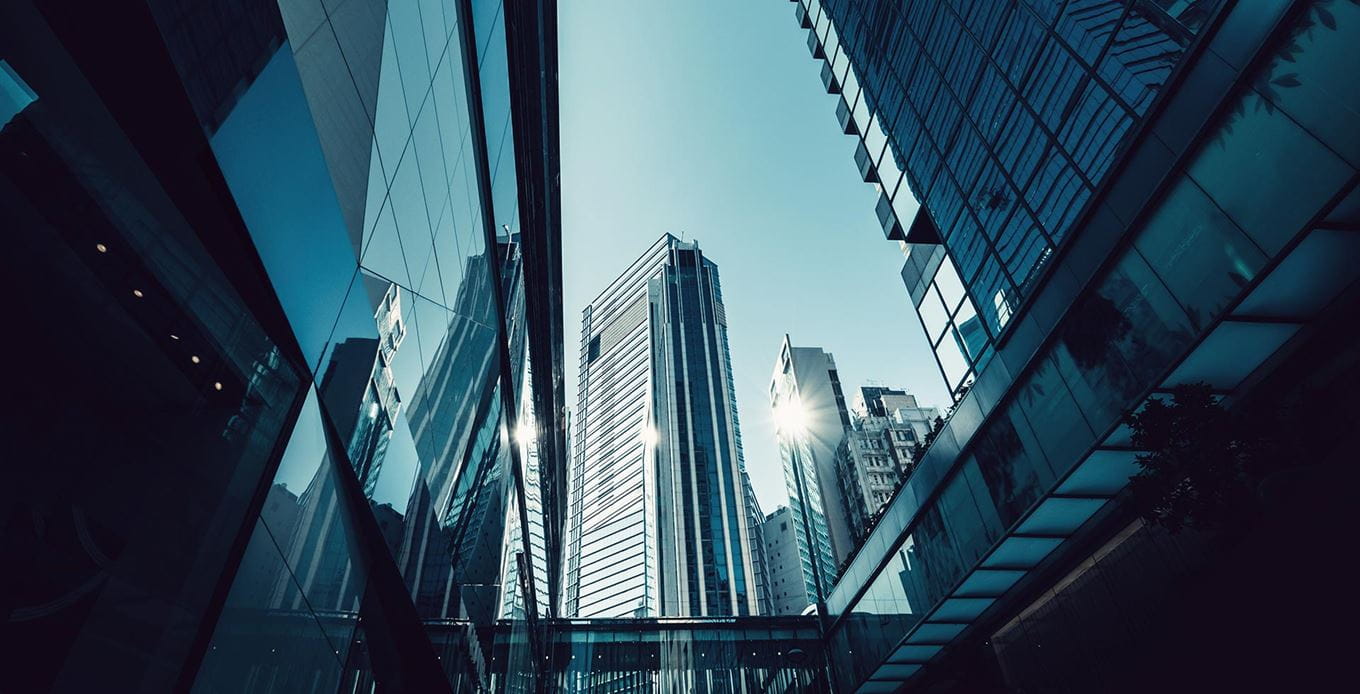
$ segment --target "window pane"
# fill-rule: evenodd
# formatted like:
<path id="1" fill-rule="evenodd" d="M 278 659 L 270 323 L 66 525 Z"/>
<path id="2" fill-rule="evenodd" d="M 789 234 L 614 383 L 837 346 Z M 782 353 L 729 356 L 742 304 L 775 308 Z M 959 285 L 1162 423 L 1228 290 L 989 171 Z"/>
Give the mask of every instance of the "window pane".
<path id="1" fill-rule="evenodd" d="M 935 280 L 945 304 L 950 313 L 954 312 L 964 295 L 964 286 L 952 263 L 947 257 L 937 272 Z"/>
<path id="2" fill-rule="evenodd" d="M 1135 245 L 1185 308 L 1196 325 L 1202 327 L 1245 287 L 1265 262 L 1265 256 L 1208 198 L 1191 180 L 1183 179 L 1169 193 L 1135 241 Z"/>
<path id="3" fill-rule="evenodd" d="M 1199 153 L 1188 169 L 1190 175 L 1239 226 L 1269 254 L 1277 252 L 1339 188 L 1352 173 L 1351 169 L 1278 109 L 1273 108 L 1253 90 L 1238 98 L 1236 106 L 1226 117 L 1219 133 Z M 1242 176 L 1243 171 L 1252 171 L 1254 175 Z"/>
<path id="4" fill-rule="evenodd" d="M 960 346 L 961 342 L 956 330 L 951 326 L 949 333 L 944 336 L 936 348 L 936 352 L 951 390 L 959 384 L 968 370 L 969 363 Z"/>
<path id="5" fill-rule="evenodd" d="M 927 291 L 922 303 L 918 308 L 927 333 L 928 339 L 932 344 L 937 341 L 948 322 L 948 316 L 938 296 L 937 292 L 932 286 Z"/>
<path id="6" fill-rule="evenodd" d="M 1325 7 L 1333 15 L 1332 26 L 1314 24 L 1308 31 L 1293 34 L 1293 42 L 1273 65 L 1264 79 L 1257 83 L 1267 85 L 1264 95 L 1321 140 L 1329 144 L 1353 165 L 1360 165 L 1360 91 L 1355 88 L 1356 73 L 1355 66 L 1360 65 L 1360 6 L 1352 1 Z"/>

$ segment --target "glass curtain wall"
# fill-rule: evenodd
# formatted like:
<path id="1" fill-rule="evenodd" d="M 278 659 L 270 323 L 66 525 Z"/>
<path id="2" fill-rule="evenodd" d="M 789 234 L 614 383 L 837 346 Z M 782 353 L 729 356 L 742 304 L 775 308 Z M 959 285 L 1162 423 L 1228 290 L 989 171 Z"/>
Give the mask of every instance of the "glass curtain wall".
<path id="1" fill-rule="evenodd" d="M 551 609 L 544 465 L 534 430 L 556 430 L 556 412 L 534 411 L 526 305 L 547 302 L 560 287 L 526 279 L 515 126 L 544 128 L 544 112 L 512 114 L 512 83 L 539 85 L 540 65 L 512 76 L 515 41 L 543 41 L 539 26 L 511 28 L 501 1 L 200 2 L 118 0 L 96 8 L 60 1 L 7 4 L 0 26 L 0 201 L 17 234 L 3 274 L 22 294 L 19 318 L 38 353 L 15 384 L 26 407 L 15 423 L 34 434 L 23 455 L 52 463 L 17 469 L 1 499 L 0 558 L 10 570 L 0 582 L 5 621 L 9 680 L 24 691 L 91 689 L 91 678 L 124 691 L 459 691 L 489 687 L 495 625 L 501 617 L 516 624 L 524 647 L 512 652 L 521 687 L 533 687 L 542 635 L 535 626 Z M 561 350 L 539 337 L 549 369 Z M 555 229 L 533 226 L 538 247 Z"/>
<path id="2" fill-rule="evenodd" d="M 1330 243 L 1328 232 L 1311 229 L 1342 224 L 1344 202 L 1329 215 L 1323 214 L 1353 186 L 1360 160 L 1354 128 L 1340 129 L 1332 118 L 1320 118 L 1324 109 L 1348 123 L 1355 119 L 1342 105 L 1351 88 L 1330 88 L 1344 78 L 1336 67 L 1355 61 L 1360 9 L 1335 5 L 1334 28 L 1317 29 L 1310 11 L 1284 30 L 1290 41 L 1269 52 L 1184 162 L 1174 169 L 1128 245 L 1077 300 L 1070 315 L 1010 391 L 991 420 L 974 434 L 946 473 L 933 480 L 908 480 L 940 490 L 908 515 L 905 503 L 895 503 L 888 515 L 903 530 L 896 540 L 872 539 L 868 546 L 889 560 L 868 574 L 852 566 L 829 608 L 838 621 L 830 635 L 832 650 L 856 654 L 835 670 L 842 686 L 854 686 L 892 655 L 918 664 L 928 659 L 963 626 L 922 620 L 938 607 L 973 588 L 959 584 L 984 557 L 991 595 L 1002 593 L 1025 573 L 1008 567 L 1032 567 L 1058 546 L 1060 539 L 1005 537 L 1078 463 L 1195 345 L 1195 358 L 1230 363 L 1262 348 L 1257 365 L 1299 327 L 1295 324 L 1266 325 L 1273 338 L 1247 332 L 1246 323 L 1220 323 L 1262 273 L 1298 243 Z M 1333 266 L 1295 254 L 1284 262 L 1309 264 L 1321 277 L 1305 285 L 1333 286 Z M 1212 334 L 1250 333 L 1253 348 L 1222 346 L 1212 338 Z M 1287 64 L 1298 86 L 1272 85 Z M 927 486 L 898 494 L 927 499 Z M 1073 513 L 1087 519 L 1098 506 Z M 1243 170 L 1261 170 L 1264 176 L 1241 176 Z M 1311 306 L 1322 298 L 1288 304 Z"/>

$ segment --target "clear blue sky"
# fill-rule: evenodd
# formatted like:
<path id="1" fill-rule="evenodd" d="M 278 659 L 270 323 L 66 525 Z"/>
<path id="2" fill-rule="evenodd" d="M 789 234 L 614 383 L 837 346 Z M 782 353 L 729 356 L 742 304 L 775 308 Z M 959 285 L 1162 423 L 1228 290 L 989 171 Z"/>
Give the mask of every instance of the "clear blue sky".
<path id="1" fill-rule="evenodd" d="M 788 332 L 796 346 L 819 346 L 833 353 L 847 390 L 870 381 L 907 388 L 928 405 L 944 406 L 949 400 L 899 274 L 903 259 L 895 243 L 885 240 L 874 215 L 875 189 L 860 180 L 853 159 L 854 138 L 841 134 L 835 116 L 836 97 L 826 94 L 791 3 L 780 0 L 704 0 L 690 3 L 653 0 L 564 0 L 559 4 L 561 152 L 568 404 L 574 410 L 581 309 L 664 231 L 698 240 L 706 255 L 720 265 L 747 466 L 765 513 L 787 500 L 767 399 L 769 379 L 783 334 Z"/>

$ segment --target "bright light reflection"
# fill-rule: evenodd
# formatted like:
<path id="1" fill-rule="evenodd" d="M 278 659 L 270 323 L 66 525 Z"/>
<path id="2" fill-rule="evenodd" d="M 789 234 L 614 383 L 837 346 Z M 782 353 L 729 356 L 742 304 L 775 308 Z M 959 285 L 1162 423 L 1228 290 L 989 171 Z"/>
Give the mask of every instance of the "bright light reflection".
<path id="1" fill-rule="evenodd" d="M 531 422 L 527 422 L 516 426 L 515 437 L 516 442 L 522 445 L 527 445 L 534 442 L 537 434 L 535 425 Z"/>
<path id="2" fill-rule="evenodd" d="M 793 435 L 801 435 L 806 432 L 807 420 L 807 414 L 800 401 L 796 400 L 783 401 L 774 407 L 773 412 L 774 421 L 778 431 Z"/>
<path id="3" fill-rule="evenodd" d="M 657 444 L 659 440 L 659 434 L 655 428 L 648 424 L 643 423 L 640 432 L 640 437 L 645 446 L 651 447 Z"/>

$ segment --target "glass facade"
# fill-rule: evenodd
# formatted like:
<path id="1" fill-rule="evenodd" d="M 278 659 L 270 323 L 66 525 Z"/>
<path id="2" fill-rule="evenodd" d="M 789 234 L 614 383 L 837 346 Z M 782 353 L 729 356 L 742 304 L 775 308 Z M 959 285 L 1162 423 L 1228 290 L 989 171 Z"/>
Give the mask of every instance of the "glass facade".
<path id="1" fill-rule="evenodd" d="M 571 693 L 658 691 L 749 692 L 753 691 L 830 692 L 824 669 L 824 656 L 815 618 L 790 616 L 776 618 L 749 616 L 720 618 L 620 619 L 589 619 L 557 620 L 550 624 L 551 637 L 548 652 L 551 663 L 547 672 L 549 691 Z M 499 652 L 509 649 L 509 634 L 498 633 Z"/>
<path id="2" fill-rule="evenodd" d="M 538 620 L 556 611 L 550 561 L 564 413 L 535 371 L 560 372 L 561 346 L 528 319 L 529 311 L 561 299 L 552 217 L 537 179 L 556 180 L 551 145 L 520 153 L 517 141 L 553 142 L 536 128 L 555 120 L 555 87 L 544 89 L 540 60 L 556 60 L 551 15 L 530 4 L 350 0 L 328 8 L 297 0 L 189 3 L 149 0 L 93 10 L 71 3 L 11 3 L 2 12 L 0 203 L 14 221 L 15 253 L 5 255 L 6 278 L 25 288 L 20 319 L 34 335 L 35 370 L 16 379 L 20 398 L 30 404 L 15 423 L 35 433 L 29 457 L 51 463 L 17 471 L 3 502 L 3 539 L 5 641 L 26 645 L 7 654 L 9 681 L 23 691 L 359 691 L 461 691 L 490 688 L 494 666 L 525 673 L 497 688 L 533 689 L 543 643 Z M 497 655 L 496 622 L 512 623 L 519 647 Z"/>
<path id="3" fill-rule="evenodd" d="M 829 92 L 841 94 L 837 113 L 846 132 L 860 137 L 856 160 L 865 179 L 880 190 L 879 216 L 889 237 L 912 243 L 943 240 L 948 257 L 924 267 L 909 260 L 904 273 L 915 302 L 949 388 L 956 391 L 972 381 L 994 354 L 991 346 L 1032 292 L 1046 261 L 1071 233 L 1072 226 L 1121 154 L 1159 92 L 1219 3 L 1215 0 L 1176 2 L 1108 0 L 884 3 L 858 0 L 804 0 L 797 7 L 815 57 L 824 59 L 822 75 Z M 906 247 L 908 255 L 930 251 Z"/>
<path id="4" fill-rule="evenodd" d="M 1011 321 L 1027 327 L 1008 336 L 891 503 L 829 596 L 830 651 L 855 654 L 833 667 L 841 688 L 890 692 L 929 668 L 945 648 L 971 629 L 1017 611 L 1009 590 L 1022 580 L 1052 580 L 1050 559 L 1070 550 L 1063 542 L 1079 531 L 1095 533 L 1136 467 L 1120 417 L 1157 393 L 1184 383 L 1204 382 L 1225 393 L 1250 386 L 1249 376 L 1272 365 L 1268 360 L 1355 279 L 1355 273 L 1323 263 L 1313 250 L 1341 242 L 1352 253 L 1359 242 L 1353 232 L 1337 237 L 1347 200 L 1354 198 L 1358 163 L 1352 135 L 1317 117 L 1322 108 L 1342 123 L 1352 121 L 1355 86 L 1331 88 L 1357 57 L 1354 40 L 1360 17 L 1352 4 L 1306 3 L 1270 39 L 1246 28 L 1264 24 L 1253 6 L 1238 4 L 1186 69 L 1193 81 L 1233 64 L 1240 72 L 1217 73 L 1221 104 L 1204 101 L 1203 93 L 1175 92 L 1128 156 L 1135 164 L 1102 184 L 1095 179 L 1111 165 L 1103 158 L 1087 159 L 1056 131 L 1030 152 L 1039 163 L 1057 151 L 1080 176 L 1096 208 L 1088 220 L 1066 231 L 1078 246 L 1064 255 L 1058 238 L 1046 235 L 1059 280 L 1039 287 L 1031 304 L 1013 304 Z M 1034 35 L 1018 45 L 1029 86 L 1064 62 L 1050 54 L 1060 50 L 1097 67 L 1128 58 L 1120 49 L 1127 26 L 1151 17 L 1141 3 L 1126 3 L 1095 54 L 1074 41 L 1084 3 L 1012 3 L 991 26 L 988 45 L 1003 50 L 1015 21 Z M 952 3 L 920 3 L 918 20 L 867 22 L 857 26 L 911 33 L 931 22 L 966 28 L 1000 5 L 978 4 L 974 13 L 956 11 Z M 922 179 L 923 207 L 935 220 L 970 217 L 963 192 L 935 198 L 932 191 L 956 184 L 944 150 L 929 183 Z M 1129 118 L 1148 117 L 1149 90 L 1102 71 L 1074 94 L 1106 84 Z M 964 260 L 971 240 L 941 223 L 943 244 L 979 305 L 987 295 Z M 1023 92 L 1010 118 L 1045 120 Z M 932 284 L 942 294 L 961 284 L 943 262 Z M 1181 130 L 1195 102 L 1205 127 L 1189 139 Z M 946 325 L 948 307 L 921 314 L 927 331 Z M 1179 152 L 1158 168 L 1146 163 L 1152 152 Z M 955 44 L 949 59 L 967 64 L 969 51 Z M 910 130 L 924 140 L 933 126 L 930 119 Z M 1254 61 L 1241 57 L 1245 41 L 1261 51 Z M 1049 185 L 1033 171 L 1024 191 Z M 1044 213 L 1015 199 L 1013 213 Z M 862 12 L 892 12 L 888 5 L 865 4 Z M 931 68 L 908 84 L 933 83 Z M 1004 322 L 994 312 L 983 323 L 991 330 Z M 983 243 L 982 276 L 994 249 Z M 1208 24 L 1191 22 L 1182 27 L 1192 33 Z M 917 71 L 930 56 L 928 51 L 916 57 Z M 1304 266 L 1317 277 L 1302 282 Z M 932 107 L 948 111 L 947 98 Z"/>
<path id="5" fill-rule="evenodd" d="M 9 244 L 0 260 L 17 346 L 0 508 L 0 627 L 6 691 L 255 692 L 420 691 L 887 691 L 952 681 L 960 653 L 986 643 L 1007 680 L 1078 692 L 1109 683 L 1083 668 L 1121 660 L 1072 634 L 1098 631 L 1101 611 L 1153 612 L 1140 552 L 1162 552 L 1164 572 L 1207 565 L 1209 553 L 1128 524 L 1123 492 L 1137 465 L 1124 415 L 1184 384 L 1205 383 L 1232 409 L 1288 381 L 1332 381 L 1327 397 L 1354 390 L 1355 358 L 1334 344 L 1354 320 L 1360 251 L 1360 5 L 1343 2 L 798 2 L 844 130 L 860 137 L 860 173 L 881 188 L 879 218 L 907 255 L 903 276 L 957 401 L 834 584 L 823 588 L 823 615 L 769 617 L 775 564 L 789 544 L 765 543 L 743 457 L 719 268 L 694 243 L 663 236 L 587 309 L 581 340 L 581 397 L 571 464 L 562 409 L 554 7 L 552 0 L 201 0 L 17 0 L 0 6 L 0 207 Z M 1240 553 L 1233 567 L 1290 596 L 1296 557 L 1329 560 L 1304 522 Z M 822 352 L 819 396 L 789 353 L 774 377 L 774 405 L 825 403 L 840 428 L 849 423 L 838 377 Z M 824 504 L 812 436 L 783 439 L 802 510 Z M 827 563 L 836 532 L 806 522 L 794 580 Z M 1307 547 L 1262 565 L 1257 546 Z M 880 418 L 893 411 L 883 390 L 865 407 Z M 1304 518 L 1319 493 L 1285 508 Z M 1309 429 L 1347 428 L 1321 416 Z M 1271 612 L 1302 612 L 1293 597 Z"/>
<path id="6" fill-rule="evenodd" d="M 581 338 L 581 373 L 576 424 L 577 445 L 572 474 L 568 534 L 566 610 L 576 617 L 624 617 L 748 615 L 760 610 L 764 573 L 756 530 L 759 516 L 742 459 L 723 305 L 716 264 L 704 257 L 696 243 L 685 243 L 667 233 L 585 308 Z"/>

